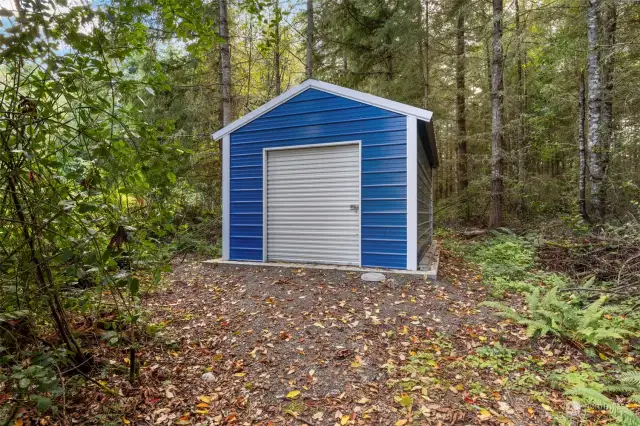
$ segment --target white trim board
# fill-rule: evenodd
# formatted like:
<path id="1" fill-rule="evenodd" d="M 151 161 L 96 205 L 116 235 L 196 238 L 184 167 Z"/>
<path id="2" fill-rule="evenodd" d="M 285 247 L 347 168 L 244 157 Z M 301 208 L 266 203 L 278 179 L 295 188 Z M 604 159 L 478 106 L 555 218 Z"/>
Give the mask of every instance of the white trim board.
<path id="1" fill-rule="evenodd" d="M 431 121 L 432 116 L 432 112 L 430 111 L 387 99 L 317 80 L 310 79 L 290 89 L 251 112 L 216 132 L 211 136 L 215 141 L 243 126 L 292 98 L 307 89 L 312 88 L 339 96 L 394 112 L 426 121 Z"/>
<path id="2" fill-rule="evenodd" d="M 222 217 L 223 221 L 222 230 L 222 258 L 226 260 L 230 259 L 230 135 L 224 135 L 221 146 L 222 148 Z"/>
<path id="3" fill-rule="evenodd" d="M 417 120 L 415 117 L 407 116 L 406 125 L 407 125 L 406 136 L 406 151 L 407 195 L 407 247 L 406 252 L 407 262 L 406 266 L 407 270 L 418 270 L 417 250 L 418 232 L 417 228 L 418 222 L 417 191 L 417 170 L 418 152 L 417 145 L 418 141 L 417 128 Z"/>

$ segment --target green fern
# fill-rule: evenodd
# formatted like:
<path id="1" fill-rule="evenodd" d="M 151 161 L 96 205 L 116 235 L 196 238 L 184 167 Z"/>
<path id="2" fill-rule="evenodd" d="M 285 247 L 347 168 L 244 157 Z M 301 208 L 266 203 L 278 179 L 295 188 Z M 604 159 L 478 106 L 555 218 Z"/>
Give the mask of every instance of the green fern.
<path id="1" fill-rule="evenodd" d="M 565 393 L 566 395 L 575 397 L 583 403 L 588 406 L 608 411 L 611 416 L 622 426 L 640 426 L 640 418 L 632 411 L 628 408 L 618 404 L 596 390 L 584 387 L 578 387 L 570 390 Z"/>
<path id="2" fill-rule="evenodd" d="M 542 296 L 540 288 L 536 288 L 527 295 L 526 299 L 528 308 L 526 312 L 520 313 L 505 304 L 493 302 L 486 302 L 482 304 L 497 310 L 499 315 L 527 327 L 527 335 L 531 337 L 553 334 L 574 341 L 578 341 L 593 347 L 600 345 L 605 345 L 617 352 L 621 350 L 621 343 L 625 343 L 628 337 L 636 335 L 630 328 L 629 324 L 623 320 L 607 320 L 604 315 L 615 307 L 605 307 L 606 297 L 599 298 L 584 309 L 570 301 L 564 300 L 559 297 L 559 287 L 554 287 Z"/>
<path id="3" fill-rule="evenodd" d="M 635 386 L 638 391 L 640 392 L 640 372 L 636 371 L 632 372 L 629 372 L 625 373 L 620 376 L 620 382 L 631 386 Z"/>
<path id="4" fill-rule="evenodd" d="M 489 302 L 484 302 L 480 305 L 486 306 L 498 311 L 498 315 L 512 320 L 516 322 L 521 323 L 527 320 L 526 318 L 521 315 L 514 309 L 502 303 L 498 302 L 493 302 L 487 301 Z"/>
<path id="5" fill-rule="evenodd" d="M 623 373 L 619 378 L 619 383 L 605 387 L 604 391 L 616 394 L 629 395 L 629 402 L 640 403 L 640 372 L 636 371 L 631 372 Z"/>

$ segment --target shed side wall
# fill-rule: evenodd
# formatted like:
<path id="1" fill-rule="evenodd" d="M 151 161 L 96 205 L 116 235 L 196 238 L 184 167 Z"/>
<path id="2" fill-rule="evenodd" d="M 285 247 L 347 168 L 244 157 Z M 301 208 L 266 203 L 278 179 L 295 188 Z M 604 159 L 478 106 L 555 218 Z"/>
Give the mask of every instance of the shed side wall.
<path id="1" fill-rule="evenodd" d="M 417 171 L 418 175 L 417 180 L 417 206 L 418 210 L 417 255 L 418 263 L 430 246 L 432 240 L 433 232 L 432 173 L 432 171 L 425 147 L 427 142 L 425 132 L 419 131 L 417 144 L 418 148 L 417 160 L 418 164 Z"/>
<path id="2" fill-rule="evenodd" d="M 230 259 L 263 261 L 263 148 L 320 144 L 360 140 L 362 145 L 361 232 L 361 256 L 362 266 L 381 267 L 404 269 L 406 265 L 407 226 L 406 116 L 313 89 L 309 89 L 232 133 L 230 143 Z"/>

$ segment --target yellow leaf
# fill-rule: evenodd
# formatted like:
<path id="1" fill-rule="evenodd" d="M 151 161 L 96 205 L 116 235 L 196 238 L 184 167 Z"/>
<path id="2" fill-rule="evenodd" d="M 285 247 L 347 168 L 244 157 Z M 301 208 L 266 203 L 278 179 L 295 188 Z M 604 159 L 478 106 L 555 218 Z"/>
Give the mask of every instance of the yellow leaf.
<path id="1" fill-rule="evenodd" d="M 351 367 L 354 368 L 359 368 L 361 365 L 361 363 L 357 361 L 353 361 L 351 364 Z"/>
<path id="2" fill-rule="evenodd" d="M 319 322 L 317 322 L 313 324 L 315 326 L 321 328 L 325 328 L 324 325 L 323 325 Z"/>
<path id="3" fill-rule="evenodd" d="M 365 397 L 362 398 L 357 401 L 355 401 L 359 404 L 366 404 L 371 401 L 369 400 L 371 399 L 369 399 Z"/>
<path id="4" fill-rule="evenodd" d="M 408 421 L 406 419 L 403 419 L 399 420 L 395 422 L 395 426 L 402 426 L 406 425 Z"/>
<path id="5" fill-rule="evenodd" d="M 286 396 L 287 399 L 295 399 L 300 395 L 300 391 L 298 390 L 292 390 L 294 391 L 290 391 Z"/>
<path id="6" fill-rule="evenodd" d="M 209 403 L 211 402 L 211 398 L 210 397 L 205 395 L 202 395 L 197 398 L 204 403 L 210 404 Z"/>
<path id="7" fill-rule="evenodd" d="M 243 377 L 248 373 L 243 372 L 239 372 L 241 373 L 235 373 L 234 376 L 239 377 Z"/>
<path id="8" fill-rule="evenodd" d="M 131 421 L 127 419 L 127 418 L 123 416 L 122 419 L 123 423 L 127 425 L 131 423 Z M 22 421 L 20 421 L 20 425 L 18 425 L 17 421 L 15 425 L 16 426 L 20 426 L 22 425 Z"/>
<path id="9" fill-rule="evenodd" d="M 195 413 L 200 414 L 207 414 L 210 412 L 207 410 L 195 410 Z"/>
<path id="10" fill-rule="evenodd" d="M 209 408 L 209 404 L 205 403 L 200 403 L 196 405 L 196 408 L 207 408 L 207 409 Z"/>
<path id="11" fill-rule="evenodd" d="M 341 425 L 345 425 L 349 422 L 350 418 L 350 415 L 343 415 L 341 418 L 340 423 Z"/>
<path id="12" fill-rule="evenodd" d="M 23 420 L 21 419 L 16 419 L 14 423 L 14 426 L 23 426 Z M 124 421 L 124 418 L 123 419 Z"/>
<path id="13" fill-rule="evenodd" d="M 394 400 L 402 406 L 406 408 L 411 407 L 413 404 L 413 398 L 408 395 L 408 394 L 404 393 L 398 396 L 397 394 L 394 398 Z"/>
<path id="14" fill-rule="evenodd" d="M 492 417 L 491 413 L 486 409 L 481 409 L 479 414 L 478 415 L 479 420 L 483 421 L 486 420 L 487 420 Z"/>
<path id="15" fill-rule="evenodd" d="M 601 360 L 607 360 L 606 354 L 605 356 L 603 353 L 598 353 L 599 356 Z"/>

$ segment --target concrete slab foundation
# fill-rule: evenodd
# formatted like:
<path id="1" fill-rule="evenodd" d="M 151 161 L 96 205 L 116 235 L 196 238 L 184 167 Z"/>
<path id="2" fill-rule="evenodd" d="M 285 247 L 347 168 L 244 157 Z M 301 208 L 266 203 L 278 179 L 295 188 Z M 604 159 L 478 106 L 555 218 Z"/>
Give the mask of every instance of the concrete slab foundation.
<path id="1" fill-rule="evenodd" d="M 413 275 L 427 279 L 434 279 L 429 276 L 429 271 L 419 270 L 415 271 L 401 270 L 370 268 L 336 265 L 310 264 L 291 263 L 281 262 L 264 262 L 242 261 L 237 261 L 218 259 L 213 259 L 201 262 L 205 265 L 213 266 L 218 265 L 251 266 L 264 267 L 298 268 L 329 270 L 351 271 L 354 272 L 376 272 L 388 274 L 394 274 Z"/>

